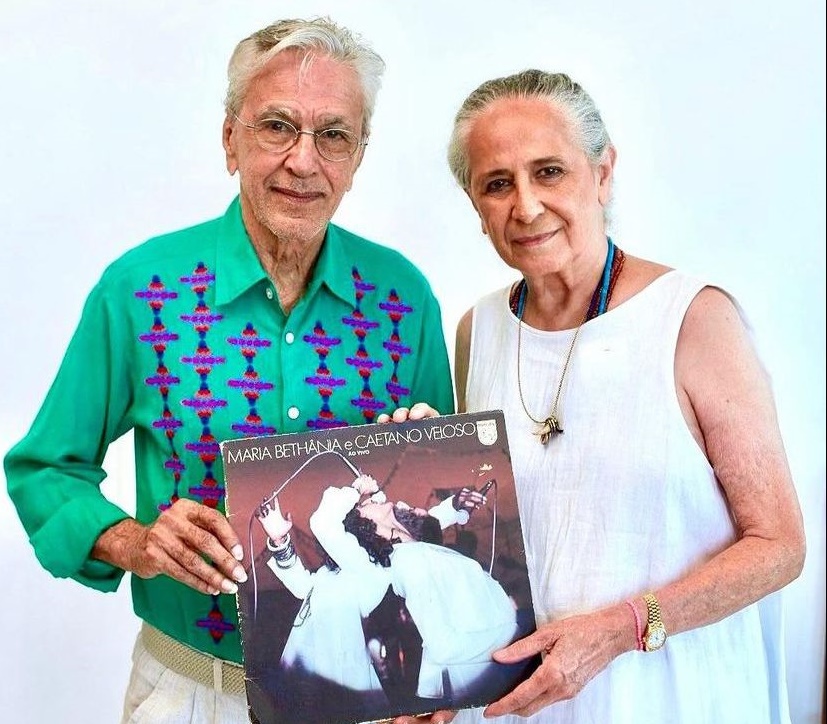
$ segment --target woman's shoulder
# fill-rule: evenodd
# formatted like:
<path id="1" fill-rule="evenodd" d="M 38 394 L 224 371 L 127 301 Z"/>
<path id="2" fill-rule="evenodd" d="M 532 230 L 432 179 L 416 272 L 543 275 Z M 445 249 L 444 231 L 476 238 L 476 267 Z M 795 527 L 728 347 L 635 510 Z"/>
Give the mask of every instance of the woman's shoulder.
<path id="1" fill-rule="evenodd" d="M 654 282 L 665 275 L 675 271 L 673 268 L 656 262 L 626 254 L 621 271 L 617 279 L 612 295 L 613 306 L 618 305 L 640 293 Z"/>

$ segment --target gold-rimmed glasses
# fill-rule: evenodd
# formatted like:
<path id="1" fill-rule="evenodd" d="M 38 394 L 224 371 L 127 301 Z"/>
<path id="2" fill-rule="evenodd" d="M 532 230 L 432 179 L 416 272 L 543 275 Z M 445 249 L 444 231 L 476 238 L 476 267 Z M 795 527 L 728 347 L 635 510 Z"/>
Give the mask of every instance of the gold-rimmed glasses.
<path id="1" fill-rule="evenodd" d="M 235 114 L 233 114 L 238 122 L 252 131 L 259 147 L 266 151 L 274 153 L 282 153 L 293 147 L 298 141 L 301 134 L 313 136 L 315 146 L 319 154 L 325 159 L 332 162 L 344 161 L 352 157 L 361 146 L 367 146 L 367 140 L 361 140 L 354 132 L 340 128 L 325 128 L 313 131 L 299 129 L 285 119 L 274 117 L 261 119 L 254 123 L 245 122 Z"/>

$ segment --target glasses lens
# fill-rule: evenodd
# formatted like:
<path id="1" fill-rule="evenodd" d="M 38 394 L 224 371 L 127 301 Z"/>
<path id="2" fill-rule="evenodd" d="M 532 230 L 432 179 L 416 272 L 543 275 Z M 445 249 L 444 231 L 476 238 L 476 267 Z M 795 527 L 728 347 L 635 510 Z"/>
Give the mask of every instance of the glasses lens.
<path id="1" fill-rule="evenodd" d="M 340 129 L 328 129 L 317 131 L 315 135 L 315 141 L 317 149 L 322 156 L 328 160 L 333 161 L 340 161 L 351 157 L 355 152 L 358 146 L 358 141 L 356 135 L 348 131 Z"/>
<path id="2" fill-rule="evenodd" d="M 295 143 L 298 133 L 297 129 L 289 123 L 280 119 L 265 119 L 258 122 L 255 127 L 256 138 L 262 149 L 273 152 L 280 152 L 286 150 Z"/>

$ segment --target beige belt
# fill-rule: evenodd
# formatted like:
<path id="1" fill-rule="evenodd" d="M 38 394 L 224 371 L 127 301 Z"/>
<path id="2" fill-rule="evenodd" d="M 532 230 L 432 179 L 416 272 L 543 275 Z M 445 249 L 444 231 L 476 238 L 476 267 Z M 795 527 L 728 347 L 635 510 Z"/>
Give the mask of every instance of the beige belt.
<path id="1" fill-rule="evenodd" d="M 163 665 L 179 674 L 206 686 L 214 688 L 217 692 L 239 695 L 245 695 L 245 674 L 242 666 L 207 654 L 185 645 L 144 622 L 140 633 L 141 639 L 147 651 Z"/>

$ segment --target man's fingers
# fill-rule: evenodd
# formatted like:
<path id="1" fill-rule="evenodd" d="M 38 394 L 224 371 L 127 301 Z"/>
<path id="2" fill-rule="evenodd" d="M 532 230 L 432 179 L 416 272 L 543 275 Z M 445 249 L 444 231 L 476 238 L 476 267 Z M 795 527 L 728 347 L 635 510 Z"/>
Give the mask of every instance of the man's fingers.
<path id="1" fill-rule="evenodd" d="M 166 575 L 196 590 L 206 594 L 215 595 L 222 592 L 227 593 L 234 593 L 237 588 L 236 584 L 227 579 L 197 556 L 200 563 L 191 567 L 182 563 L 162 547 L 155 544 L 150 544 L 147 551 L 154 563 L 153 575 L 158 573 Z"/>
<path id="2" fill-rule="evenodd" d="M 422 402 L 418 402 L 411 407 L 408 414 L 408 418 L 412 420 L 418 420 L 426 418 L 439 417 L 439 412 L 426 403 Z"/>
<path id="3" fill-rule="evenodd" d="M 162 550 L 180 566 L 200 580 L 208 584 L 212 592 L 218 590 L 233 594 L 237 589 L 236 583 L 248 580 L 246 573 L 238 561 L 237 554 L 242 553 L 240 544 L 226 518 L 214 510 L 187 500 L 177 502 L 157 519 L 149 531 L 148 545 L 155 545 Z M 204 560 L 205 555 L 211 563 Z"/>

